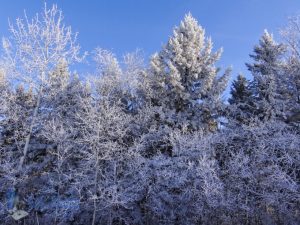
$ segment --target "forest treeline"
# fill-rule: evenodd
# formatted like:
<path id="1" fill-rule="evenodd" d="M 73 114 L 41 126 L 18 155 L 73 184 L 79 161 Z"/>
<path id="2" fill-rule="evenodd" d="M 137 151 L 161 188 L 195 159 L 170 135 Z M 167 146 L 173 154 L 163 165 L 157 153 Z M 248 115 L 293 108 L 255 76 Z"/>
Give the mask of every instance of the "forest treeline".
<path id="1" fill-rule="evenodd" d="M 253 50 L 246 65 L 254 79 L 249 80 L 241 74 L 230 84 L 231 68 L 220 69 L 216 65 L 221 56 L 222 50 L 214 50 L 212 41 L 191 14 L 187 14 L 162 49 L 145 62 L 139 51 L 127 54 L 120 60 L 110 51 L 98 48 L 91 53 L 96 70 L 85 80 L 82 75 L 70 71 L 72 66 L 83 61 L 87 54 L 81 54 L 76 34 L 69 27 L 64 25 L 62 13 L 55 5 L 49 8 L 45 5 L 43 11 L 35 17 L 19 19 L 9 25 L 10 36 L 3 38 L 0 65 L 0 224 L 7 224 L 164 224 L 300 224 L 300 17 L 291 17 L 281 32 L 281 42 L 275 41 L 272 34 L 265 30 Z M 231 85 L 229 100 L 223 97 L 224 90 Z"/>

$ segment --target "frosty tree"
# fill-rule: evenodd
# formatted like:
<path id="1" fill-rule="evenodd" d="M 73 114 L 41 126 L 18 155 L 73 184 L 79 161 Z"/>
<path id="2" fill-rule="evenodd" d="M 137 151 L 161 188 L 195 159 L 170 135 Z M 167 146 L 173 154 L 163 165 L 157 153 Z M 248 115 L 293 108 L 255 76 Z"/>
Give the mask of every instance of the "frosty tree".
<path id="1" fill-rule="evenodd" d="M 94 80 L 92 81 L 95 85 L 97 94 L 102 98 L 108 99 L 112 102 L 120 104 L 124 109 L 126 111 L 132 113 L 136 113 L 148 100 L 151 95 L 152 91 L 150 84 L 150 78 L 145 68 L 143 58 L 139 49 L 134 52 L 125 54 L 122 61 L 119 61 L 115 55 L 110 51 L 98 48 L 95 51 L 94 59 L 96 64 L 96 75 Z"/>
<path id="2" fill-rule="evenodd" d="M 249 89 L 249 82 L 245 77 L 245 76 L 241 74 L 240 73 L 235 81 L 233 81 L 230 93 L 231 94 L 231 98 L 229 99 L 229 103 L 232 104 L 237 104 L 243 102 L 245 102 L 248 97 L 250 97 L 251 93 L 251 92 Z"/>
<path id="3" fill-rule="evenodd" d="M 56 66 L 61 60 L 65 60 L 69 65 L 75 61 L 80 61 L 79 52 L 80 47 L 76 42 L 76 36 L 78 35 L 72 33 L 71 28 L 64 25 L 62 12 L 54 4 L 49 10 L 45 4 L 44 10 L 41 14 L 37 14 L 32 20 L 28 18 L 25 13 L 25 19 L 17 19 L 15 24 L 9 24 L 10 35 L 11 34 L 9 38 L 3 38 L 3 44 L 4 54 L 3 58 L 6 63 L 9 78 L 15 82 L 24 83 L 26 88 L 29 87 L 33 88 L 34 92 L 37 96 L 34 113 L 31 116 L 31 122 L 30 126 L 23 150 L 23 155 L 19 164 L 19 169 L 21 169 L 27 153 L 33 129 L 37 123 L 37 118 L 45 86 L 49 80 L 49 76 Z"/>
<path id="4" fill-rule="evenodd" d="M 1 90 L 6 86 L 5 83 L 6 83 L 5 81 L 6 77 L 5 79 L 5 74 L 3 70 L 3 69 L 0 68 L 0 86 Z"/>
<path id="5" fill-rule="evenodd" d="M 280 76 L 280 69 L 282 68 L 283 64 L 282 58 L 285 51 L 283 44 L 279 44 L 274 41 L 272 35 L 265 30 L 265 31 L 259 42 L 259 45 L 254 46 L 254 53 L 249 56 L 255 61 L 251 64 L 246 62 L 246 64 L 249 70 L 253 75 L 252 90 L 253 91 L 252 102 L 256 105 L 254 110 L 254 114 L 263 120 L 271 118 L 280 115 L 280 109 L 276 108 L 276 101 L 278 90 L 278 80 Z"/>
<path id="6" fill-rule="evenodd" d="M 186 16 L 162 50 L 151 58 L 150 66 L 145 66 L 139 51 L 125 55 L 120 61 L 112 52 L 97 48 L 93 58 L 97 69 L 92 79 L 86 82 L 79 78 L 83 75 L 70 72 L 70 64 L 81 60 L 75 34 L 62 23 L 62 14 L 55 5 L 49 9 L 45 6 L 44 12 L 30 20 L 25 16 L 24 20 L 18 19 L 14 25 L 10 25 L 11 37 L 3 40 L 4 54 L 0 59 L 0 221 L 4 224 L 205 224 L 300 224 L 299 211 L 299 176 L 300 164 L 299 111 L 291 117 L 293 111 L 299 109 L 300 39 L 299 20 L 293 18 L 283 33 L 289 50 L 274 41 L 272 35 L 266 31 L 251 56 L 253 63 L 247 65 L 254 78 L 250 83 L 242 74 L 234 81 L 231 90 L 230 105 L 224 105 L 221 96 L 227 84 L 230 70 L 220 75 L 216 63 L 220 57 L 221 51 L 214 52 L 211 39 L 205 36 L 204 30 L 190 14 Z M 14 220 L 20 211 L 25 212 L 26 218 Z M 217 129 L 218 120 L 227 124 Z"/>
<path id="7" fill-rule="evenodd" d="M 5 107 L 6 103 L 5 105 L 4 95 L 5 93 L 4 91 L 8 88 L 7 84 L 4 70 L 0 68 L 0 95 L 1 93 L 0 102 L 1 106 L 2 104 L 2 109 L 0 111 L 0 116 L 2 112 L 3 114 L 3 111 Z"/>
<path id="8" fill-rule="evenodd" d="M 299 30 L 300 24 L 300 15 L 293 17 L 289 18 L 287 26 L 281 30 L 282 37 L 283 37 L 287 45 L 288 51 L 287 63 L 285 69 L 285 75 L 283 79 L 281 79 L 282 87 L 281 91 L 282 97 L 285 101 L 285 106 L 287 113 L 289 117 L 288 120 L 291 121 L 300 121 L 300 72 L 299 74 L 300 66 L 300 28 Z"/>
<path id="9" fill-rule="evenodd" d="M 239 122 L 244 123 L 248 122 L 251 117 L 251 113 L 253 105 L 250 100 L 251 100 L 252 93 L 251 90 L 249 82 L 244 75 L 240 74 L 239 74 L 237 78 L 233 81 L 230 93 L 231 95 L 232 96 L 228 100 L 231 106 L 230 107 L 230 118 L 234 120 Z"/>
<path id="10" fill-rule="evenodd" d="M 205 37 L 205 32 L 203 28 L 199 26 L 197 20 L 193 18 L 191 14 L 187 14 L 179 27 L 176 27 L 172 36 L 160 52 L 154 55 L 151 61 L 152 71 L 155 77 L 154 86 L 156 90 L 156 98 L 153 99 L 154 104 L 162 107 L 165 111 L 165 115 L 161 115 L 167 123 L 174 127 L 178 127 L 187 126 L 191 129 L 195 129 L 204 128 L 210 130 L 216 130 L 216 125 L 215 120 L 218 115 L 218 110 L 220 107 L 221 94 L 225 89 L 230 72 L 227 70 L 223 76 L 217 77 L 219 69 L 215 66 L 215 62 L 221 57 L 221 50 L 214 52 L 212 51 L 213 45 L 211 39 Z"/>

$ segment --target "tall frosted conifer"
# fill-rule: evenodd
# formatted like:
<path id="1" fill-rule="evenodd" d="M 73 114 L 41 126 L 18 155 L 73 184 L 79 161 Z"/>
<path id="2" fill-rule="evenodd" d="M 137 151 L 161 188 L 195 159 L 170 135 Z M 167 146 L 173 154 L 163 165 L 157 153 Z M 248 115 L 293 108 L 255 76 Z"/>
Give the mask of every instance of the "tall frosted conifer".
<path id="1" fill-rule="evenodd" d="M 166 46 L 152 57 L 151 62 L 152 71 L 155 77 L 154 86 L 157 92 L 153 102 L 156 105 L 161 106 L 163 113 L 160 115 L 165 122 L 172 127 L 187 127 L 193 130 L 201 128 L 212 130 L 216 130 L 216 122 L 215 120 L 218 116 L 221 101 L 221 94 L 225 89 L 230 72 L 228 69 L 223 76 L 217 77 L 219 69 L 215 66 L 215 62 L 220 58 L 222 50 L 213 53 L 213 44 L 210 38 L 205 38 L 205 30 L 200 26 L 195 18 L 190 14 L 187 14 L 179 27 L 176 27 Z"/>
<path id="2" fill-rule="evenodd" d="M 249 55 L 254 61 L 252 64 L 246 63 L 246 65 L 253 76 L 252 89 L 253 93 L 252 100 L 256 106 L 255 113 L 259 118 L 264 120 L 269 119 L 277 115 L 278 115 L 279 111 L 276 107 L 276 101 L 278 89 L 278 80 L 280 77 L 280 70 L 283 65 L 282 57 L 285 51 L 285 47 L 281 44 L 276 43 L 273 39 L 273 36 L 265 30 L 265 31 L 259 42 L 259 45 L 254 46 L 254 54 Z"/>

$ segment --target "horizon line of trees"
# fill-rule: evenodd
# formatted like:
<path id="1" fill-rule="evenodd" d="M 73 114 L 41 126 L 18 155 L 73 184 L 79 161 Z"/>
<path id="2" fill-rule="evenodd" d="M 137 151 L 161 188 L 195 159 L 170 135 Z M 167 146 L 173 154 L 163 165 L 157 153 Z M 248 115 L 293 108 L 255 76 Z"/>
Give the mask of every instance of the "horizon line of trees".
<path id="1" fill-rule="evenodd" d="M 0 60 L 0 218 L 3 224 L 15 224 L 22 220 L 24 224 L 236 224 L 300 224 L 300 16 L 291 18 L 281 33 L 284 41 L 280 43 L 275 41 L 272 34 L 265 30 L 246 65 L 253 77 L 251 81 L 241 74 L 230 84 L 231 68 L 222 71 L 215 65 L 222 55 L 222 49 L 214 51 L 212 39 L 206 36 L 205 31 L 190 13 L 186 15 L 162 49 L 151 57 L 146 67 L 139 51 L 125 54 L 121 63 L 112 52 L 99 48 L 92 53 L 96 69 L 92 76 L 85 80 L 80 79 L 78 74 L 70 72 L 69 67 L 85 59 L 86 53 L 81 54 L 76 34 L 69 27 L 64 25 L 62 12 L 54 5 L 48 9 L 46 3 L 43 11 L 32 18 L 17 19 L 14 24 L 9 24 L 10 37 L 3 39 Z M 231 85 L 230 97 L 226 103 L 221 94 Z"/>

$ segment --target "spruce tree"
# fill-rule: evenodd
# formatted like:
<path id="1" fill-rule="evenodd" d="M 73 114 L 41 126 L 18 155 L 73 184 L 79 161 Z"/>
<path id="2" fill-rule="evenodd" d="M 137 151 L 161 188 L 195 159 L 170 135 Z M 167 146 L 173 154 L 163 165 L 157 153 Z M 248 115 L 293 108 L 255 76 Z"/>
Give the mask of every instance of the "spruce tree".
<path id="1" fill-rule="evenodd" d="M 246 79 L 244 75 L 240 74 L 239 74 L 236 80 L 233 81 L 230 93 L 232 95 L 231 96 L 228 101 L 230 103 L 229 112 L 229 118 L 234 121 L 239 122 L 237 123 L 247 124 L 251 118 L 252 113 L 251 115 L 253 105 L 250 100 L 251 98 L 252 93 L 250 87 L 249 81 Z"/>
<path id="2" fill-rule="evenodd" d="M 245 77 L 243 74 L 239 74 L 236 80 L 234 81 L 233 81 L 230 93 L 231 94 L 231 98 L 228 100 L 230 104 L 234 104 L 245 103 L 250 96 L 251 96 L 251 91 L 249 87 L 249 82 Z"/>
<path id="3" fill-rule="evenodd" d="M 277 108 L 276 103 L 276 99 L 278 96 L 278 82 L 280 75 L 280 71 L 283 65 L 282 57 L 285 51 L 285 48 L 283 44 L 279 44 L 274 41 L 272 34 L 265 31 L 259 42 L 259 45 L 254 46 L 254 53 L 249 56 L 255 61 L 251 64 L 246 62 L 246 65 L 253 76 L 253 80 L 251 83 L 251 88 L 253 93 L 252 97 L 252 102 L 255 106 L 254 114 L 261 120 L 267 120 L 275 117 L 280 114 L 280 109 Z"/>
<path id="4" fill-rule="evenodd" d="M 219 116 L 221 105 L 221 95 L 226 87 L 230 72 L 228 69 L 223 76 L 218 76 L 219 69 L 214 65 L 220 57 L 222 51 L 213 52 L 213 44 L 210 38 L 205 38 L 205 30 L 200 26 L 195 18 L 189 13 L 181 23 L 180 26 L 175 28 L 172 36 L 160 52 L 155 54 L 151 60 L 151 67 L 154 78 L 153 86 L 156 91 L 156 96 L 152 100 L 154 105 L 161 106 L 163 113 L 160 114 L 160 119 L 165 121 L 169 126 L 181 128 L 185 126 L 193 130 L 203 128 L 207 130 L 215 130 L 217 126 L 216 118 Z"/>

